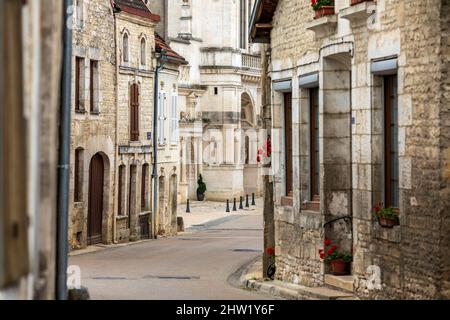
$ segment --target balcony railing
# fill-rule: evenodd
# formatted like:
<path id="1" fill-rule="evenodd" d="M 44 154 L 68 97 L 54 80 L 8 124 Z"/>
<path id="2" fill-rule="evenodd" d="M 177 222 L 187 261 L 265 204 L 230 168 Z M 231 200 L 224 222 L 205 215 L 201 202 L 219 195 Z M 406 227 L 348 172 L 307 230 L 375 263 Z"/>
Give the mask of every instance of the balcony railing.
<path id="1" fill-rule="evenodd" d="M 257 55 L 243 54 L 242 55 L 242 67 L 245 69 L 253 69 L 260 70 L 261 68 L 261 57 Z"/>

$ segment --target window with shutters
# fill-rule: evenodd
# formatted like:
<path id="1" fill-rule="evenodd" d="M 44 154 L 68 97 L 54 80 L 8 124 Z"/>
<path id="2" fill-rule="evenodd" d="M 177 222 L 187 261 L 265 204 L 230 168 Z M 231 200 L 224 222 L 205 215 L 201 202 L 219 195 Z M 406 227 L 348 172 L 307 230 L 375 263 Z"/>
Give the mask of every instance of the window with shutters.
<path id="1" fill-rule="evenodd" d="M 178 142 L 178 112 L 177 107 L 178 97 L 176 92 L 173 92 L 172 97 L 172 101 L 171 108 L 172 106 L 171 121 L 171 144 L 177 144 Z"/>
<path id="2" fill-rule="evenodd" d="M 84 0 L 74 0 L 76 1 L 75 6 L 76 25 L 79 28 L 83 28 L 84 26 Z"/>
<path id="3" fill-rule="evenodd" d="M 166 142 L 165 132 L 166 108 L 166 94 L 164 91 L 160 91 L 159 96 L 159 115 L 158 136 L 158 141 L 159 145 L 164 145 Z"/>
<path id="4" fill-rule="evenodd" d="M 91 59 L 90 64 L 90 112 L 95 114 L 99 112 L 99 62 Z"/>
<path id="5" fill-rule="evenodd" d="M 83 181 L 84 159 L 84 150 L 81 148 L 77 148 L 75 151 L 74 172 L 74 202 L 82 202 L 83 200 Z"/>
<path id="6" fill-rule="evenodd" d="M 74 92 L 75 98 L 75 111 L 81 113 L 85 111 L 84 104 L 84 97 L 83 93 L 84 89 L 84 59 L 80 57 L 76 57 L 75 60 L 75 94 Z"/>
<path id="7" fill-rule="evenodd" d="M 130 140 L 133 141 L 139 141 L 139 85 L 137 84 L 132 84 L 130 87 Z"/>
<path id="8" fill-rule="evenodd" d="M 124 210 L 125 206 L 125 182 L 126 176 L 125 178 L 126 173 L 126 169 L 125 165 L 121 165 L 119 166 L 118 179 L 118 210 L 117 214 L 120 216 L 124 216 L 125 214 Z"/>
<path id="9" fill-rule="evenodd" d="M 398 139 L 398 108 L 397 85 L 397 75 L 385 77 L 384 82 L 385 95 L 384 93 L 385 115 L 384 133 L 385 141 L 385 203 L 385 207 L 392 207 L 399 208 L 399 188 Z"/>

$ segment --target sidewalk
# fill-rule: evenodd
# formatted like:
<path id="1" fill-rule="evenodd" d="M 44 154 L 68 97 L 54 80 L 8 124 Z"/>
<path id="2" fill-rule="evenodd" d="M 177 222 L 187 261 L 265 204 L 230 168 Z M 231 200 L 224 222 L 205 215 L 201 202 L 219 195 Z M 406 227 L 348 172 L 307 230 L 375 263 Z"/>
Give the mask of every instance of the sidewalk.
<path id="1" fill-rule="evenodd" d="M 356 299 L 353 294 L 325 287 L 308 287 L 284 282 L 276 280 L 272 281 L 262 279 L 262 255 L 242 267 L 229 277 L 229 282 L 236 287 L 243 289 L 253 290 L 268 294 L 276 298 L 280 298 L 290 300 L 354 300 Z"/>
<path id="2" fill-rule="evenodd" d="M 256 206 L 250 206 L 250 209 L 245 209 L 245 200 L 244 203 L 244 210 L 232 211 L 233 207 L 233 203 L 230 203 L 230 212 L 226 213 L 226 202 L 222 202 L 204 201 L 205 202 L 193 201 L 190 202 L 190 209 L 191 213 L 186 213 L 186 204 L 179 205 L 178 210 L 178 217 L 182 217 L 184 222 L 185 232 L 189 232 L 206 227 L 211 226 L 211 223 L 215 222 L 220 223 L 230 219 L 236 218 L 243 215 L 262 215 L 263 209 L 263 199 L 256 199 Z M 237 208 L 239 208 L 239 201 L 237 204 Z M 251 205 L 251 198 L 250 203 Z"/>

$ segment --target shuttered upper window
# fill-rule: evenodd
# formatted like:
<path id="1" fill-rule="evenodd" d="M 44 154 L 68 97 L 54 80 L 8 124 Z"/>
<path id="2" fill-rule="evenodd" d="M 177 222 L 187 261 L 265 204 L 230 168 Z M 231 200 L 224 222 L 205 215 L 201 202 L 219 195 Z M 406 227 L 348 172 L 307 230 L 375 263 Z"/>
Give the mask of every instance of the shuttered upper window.
<path id="1" fill-rule="evenodd" d="M 174 144 L 178 143 L 178 117 L 177 113 L 178 113 L 177 107 L 178 97 L 176 92 L 173 92 L 172 97 L 172 103 L 171 108 L 172 106 L 171 119 L 171 143 Z"/>
<path id="2" fill-rule="evenodd" d="M 160 91 L 159 96 L 159 116 L 158 137 L 158 142 L 160 145 L 164 145 L 166 141 L 165 132 L 165 127 L 166 113 L 165 106 L 166 98 L 166 94 L 164 91 Z"/>
<path id="3" fill-rule="evenodd" d="M 130 140 L 133 141 L 139 141 L 139 85 L 137 84 L 133 84 L 130 88 Z"/>

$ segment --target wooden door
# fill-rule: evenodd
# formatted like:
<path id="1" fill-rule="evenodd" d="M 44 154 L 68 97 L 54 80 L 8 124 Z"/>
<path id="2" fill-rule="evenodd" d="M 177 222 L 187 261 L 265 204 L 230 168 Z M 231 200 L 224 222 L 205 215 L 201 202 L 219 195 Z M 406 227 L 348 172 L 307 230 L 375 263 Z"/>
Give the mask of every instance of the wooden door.
<path id="1" fill-rule="evenodd" d="M 286 196 L 292 196 L 293 188 L 293 167 L 292 162 L 293 164 L 292 153 L 292 93 L 284 93 L 284 109 L 285 141 L 285 149 L 286 179 Z"/>
<path id="2" fill-rule="evenodd" d="M 102 242 L 102 227 L 103 205 L 104 172 L 104 165 L 102 156 L 100 154 L 96 154 L 92 159 L 90 165 L 89 188 L 89 196 L 88 219 L 88 245 L 96 244 Z"/>

